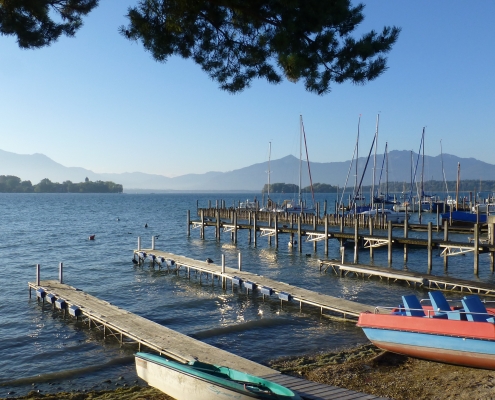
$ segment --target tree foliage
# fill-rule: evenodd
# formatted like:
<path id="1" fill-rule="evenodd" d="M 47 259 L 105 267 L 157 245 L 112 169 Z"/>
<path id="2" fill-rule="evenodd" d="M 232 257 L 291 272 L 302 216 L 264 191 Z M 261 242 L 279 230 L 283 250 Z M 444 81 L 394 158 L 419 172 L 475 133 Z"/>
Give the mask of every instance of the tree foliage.
<path id="1" fill-rule="evenodd" d="M 57 40 L 61 35 L 74 36 L 76 32 L 82 25 L 82 17 L 86 15 L 98 5 L 98 0 L 0 0 L 0 34 L 16 36 L 19 47 L 27 49 L 32 48 L 38 48 L 46 46 Z"/>
<path id="2" fill-rule="evenodd" d="M 0 175 L 0 193 L 123 193 L 123 186 L 109 181 L 106 182 L 100 181 L 93 182 L 88 180 L 80 183 L 73 183 L 70 181 L 66 181 L 62 183 L 56 183 L 46 178 L 42 180 L 36 185 L 32 185 L 31 181 L 22 181 L 19 177 L 7 175 Z"/>
<path id="3" fill-rule="evenodd" d="M 138 5 L 128 9 L 129 26 L 121 28 L 121 33 L 130 39 L 140 41 L 157 61 L 166 61 L 172 54 L 193 59 L 214 80 L 219 82 L 221 88 L 233 93 L 238 92 L 249 86 L 254 78 L 263 78 L 272 83 L 279 83 L 284 76 L 291 81 L 303 80 L 307 91 L 323 94 L 329 92 L 331 82 L 342 83 L 348 80 L 359 85 L 375 79 L 387 68 L 385 55 L 396 41 L 401 30 L 396 27 L 384 27 L 380 34 L 373 30 L 356 39 L 351 35 L 364 18 L 363 11 L 364 5 L 351 6 L 350 0 L 140 0 Z"/>

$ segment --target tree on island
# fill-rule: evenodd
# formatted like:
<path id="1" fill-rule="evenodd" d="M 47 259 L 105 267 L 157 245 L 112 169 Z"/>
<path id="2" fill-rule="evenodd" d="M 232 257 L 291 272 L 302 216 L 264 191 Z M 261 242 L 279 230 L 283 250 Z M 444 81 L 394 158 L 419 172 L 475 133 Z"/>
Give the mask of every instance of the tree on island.
<path id="1" fill-rule="evenodd" d="M 237 93 L 250 86 L 253 79 L 261 78 L 275 84 L 281 82 L 284 78 L 292 82 L 303 80 L 307 90 L 320 95 L 330 92 L 330 84 L 349 81 L 356 84 L 364 84 L 379 77 L 387 68 L 386 55 L 398 39 L 400 28 L 385 26 L 380 33 L 371 30 L 357 39 L 351 36 L 363 19 L 364 4 L 352 6 L 350 0 L 249 0 L 140 0 L 137 5 L 128 9 L 129 24 L 119 28 L 121 34 L 128 39 L 141 42 L 157 61 L 164 62 L 171 56 L 177 55 L 187 59 L 192 58 L 211 78 L 219 83 L 220 88 L 231 93 Z M 50 45 L 62 35 L 73 36 L 82 25 L 82 18 L 98 5 L 98 0 L 17 0 L 13 1 L 0 1 L 0 34 L 16 36 L 20 48 L 37 48 Z"/>
<path id="2" fill-rule="evenodd" d="M 46 178 L 42 180 L 36 185 L 32 185 L 31 181 L 21 181 L 21 179 L 15 176 L 10 176 L 0 175 L 0 193 L 123 193 L 123 186 L 110 181 L 105 182 L 101 181 L 91 182 L 87 177 L 85 182 L 77 183 L 73 183 L 69 180 L 63 182 L 62 184 L 53 182 Z"/>

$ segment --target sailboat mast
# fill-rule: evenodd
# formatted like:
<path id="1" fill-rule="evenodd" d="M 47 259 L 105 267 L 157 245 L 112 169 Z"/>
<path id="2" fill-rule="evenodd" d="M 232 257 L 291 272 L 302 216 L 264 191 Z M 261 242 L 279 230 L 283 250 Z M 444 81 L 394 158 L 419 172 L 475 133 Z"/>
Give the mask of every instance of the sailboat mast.
<path id="1" fill-rule="evenodd" d="M 269 149 L 268 166 L 268 196 L 267 203 L 269 202 L 270 198 L 270 176 L 271 172 L 270 168 L 271 154 L 271 142 L 269 142 Z"/>
<path id="2" fill-rule="evenodd" d="M 357 134 L 356 149 L 356 156 L 355 175 L 355 188 L 354 203 L 357 199 L 358 193 L 358 167 L 359 151 L 358 147 L 359 147 L 360 124 L 361 114 L 359 115 L 358 124 Z"/>
<path id="3" fill-rule="evenodd" d="M 442 171 L 443 175 L 444 183 L 445 183 L 446 191 L 447 197 L 448 195 L 448 187 L 445 174 L 443 159 L 443 153 L 442 144 L 442 140 L 440 140 L 441 154 Z"/>
<path id="4" fill-rule="evenodd" d="M 375 133 L 375 137 L 374 162 L 373 171 L 372 184 L 372 188 L 371 205 L 373 208 L 374 203 L 375 189 L 376 169 L 376 155 L 378 143 L 378 136 L 379 118 L 379 114 L 377 114 L 376 129 Z"/>
<path id="5" fill-rule="evenodd" d="M 302 122 L 302 115 L 300 115 L 300 148 L 299 167 L 299 188 L 298 201 L 300 206 L 302 211 L 301 191 L 302 179 L 302 137 L 303 133 Z"/>
<path id="6" fill-rule="evenodd" d="M 424 195 L 424 149 L 425 145 L 424 141 L 425 131 L 425 127 L 423 127 L 422 138 L 422 168 L 421 183 L 421 187 L 420 202 L 422 202 Z"/>
<path id="7" fill-rule="evenodd" d="M 385 150 L 386 164 L 386 200 L 388 200 L 389 193 L 388 182 L 389 177 L 388 176 L 388 142 L 386 142 Z"/>

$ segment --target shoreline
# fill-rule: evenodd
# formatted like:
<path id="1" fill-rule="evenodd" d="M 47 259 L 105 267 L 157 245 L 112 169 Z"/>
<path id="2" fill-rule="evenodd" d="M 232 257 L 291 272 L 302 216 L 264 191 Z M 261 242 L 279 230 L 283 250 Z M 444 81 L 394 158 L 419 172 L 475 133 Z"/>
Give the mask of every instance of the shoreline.
<path id="1" fill-rule="evenodd" d="M 436 399 L 493 399 L 495 391 L 495 371 L 457 366 L 416 359 L 383 351 L 370 344 L 366 344 L 329 352 L 293 357 L 285 357 L 270 361 L 269 366 L 286 374 L 304 378 L 308 380 L 348 389 L 373 395 L 397 400 Z M 172 400 L 172 398 L 142 382 L 144 386 L 121 387 L 113 390 L 83 391 L 59 393 L 41 393 L 33 392 L 21 397 L 8 397 L 5 399 L 28 400 L 42 399 L 49 400 L 63 399 L 74 400 Z"/>

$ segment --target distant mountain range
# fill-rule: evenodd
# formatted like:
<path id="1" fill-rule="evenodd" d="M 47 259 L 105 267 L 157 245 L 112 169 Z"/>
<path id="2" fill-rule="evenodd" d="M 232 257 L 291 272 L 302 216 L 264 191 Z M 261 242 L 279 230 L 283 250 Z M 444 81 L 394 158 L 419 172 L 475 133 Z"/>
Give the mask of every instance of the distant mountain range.
<path id="1" fill-rule="evenodd" d="M 147 190 L 206 191 L 255 191 L 260 192 L 267 180 L 267 162 L 256 164 L 228 172 L 209 172 L 202 174 L 189 174 L 171 178 L 165 176 L 138 172 L 117 173 L 97 173 L 80 167 L 66 167 L 41 154 L 23 155 L 0 150 L 0 175 L 14 175 L 35 184 L 45 178 L 62 183 L 63 181 L 82 182 L 87 177 L 91 180 L 113 181 L 124 186 L 124 192 L 134 189 Z M 461 164 L 461 179 L 488 180 L 495 180 L 495 166 L 472 158 L 461 158 L 453 155 L 443 154 L 443 163 L 446 181 L 455 181 L 457 177 L 457 164 Z M 313 183 L 325 183 L 343 187 L 348 176 L 348 187 L 353 187 L 356 175 L 355 165 L 350 169 L 350 160 L 344 162 L 310 163 Z M 418 156 L 410 151 L 389 151 L 388 160 L 388 181 L 404 182 L 409 183 L 416 167 L 416 182 L 421 179 L 422 161 Z M 281 182 L 299 184 L 299 159 L 290 155 L 271 162 L 271 170 L 270 179 L 272 183 Z M 435 157 L 425 156 L 424 169 L 424 180 L 443 180 L 442 157 L 439 155 Z M 362 179 L 362 173 L 367 159 L 361 157 L 358 161 L 358 181 L 362 180 L 364 185 L 370 185 L 373 168 L 373 157 L 369 160 L 366 173 Z M 386 164 L 382 167 L 383 155 L 377 155 L 376 166 L 376 183 L 381 178 L 381 183 L 386 181 Z M 307 162 L 303 162 L 302 187 L 309 186 Z"/>

